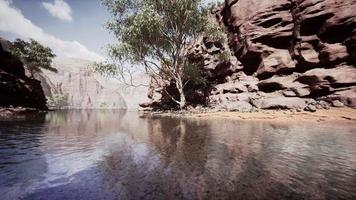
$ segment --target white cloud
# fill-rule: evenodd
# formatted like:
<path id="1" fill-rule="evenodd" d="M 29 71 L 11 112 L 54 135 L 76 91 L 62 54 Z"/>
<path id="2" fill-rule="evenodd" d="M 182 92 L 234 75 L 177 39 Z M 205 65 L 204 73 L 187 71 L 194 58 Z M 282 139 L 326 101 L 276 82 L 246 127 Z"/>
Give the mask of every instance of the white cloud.
<path id="1" fill-rule="evenodd" d="M 71 14 L 72 14 L 71 7 L 63 0 L 54 0 L 54 2 L 53 3 L 47 2 L 42 2 L 43 7 L 49 12 L 52 16 L 62 20 L 68 21 L 72 21 L 73 20 Z"/>
<path id="2" fill-rule="evenodd" d="M 96 53 L 88 50 L 86 47 L 77 41 L 65 41 L 61 39 L 47 33 L 42 29 L 34 24 L 28 19 L 24 17 L 20 10 L 16 9 L 11 5 L 11 1 L 7 0 L 0 0 L 0 31 L 8 32 L 14 34 L 19 37 L 25 39 L 32 38 L 49 47 L 53 50 L 58 57 L 67 57 L 80 58 L 90 60 L 102 60 L 102 57 Z"/>

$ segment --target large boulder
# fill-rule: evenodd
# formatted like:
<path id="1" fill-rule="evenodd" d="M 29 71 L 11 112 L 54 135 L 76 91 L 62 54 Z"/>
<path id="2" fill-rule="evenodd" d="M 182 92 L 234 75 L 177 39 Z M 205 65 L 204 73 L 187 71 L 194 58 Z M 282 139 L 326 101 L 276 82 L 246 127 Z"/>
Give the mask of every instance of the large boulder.
<path id="1" fill-rule="evenodd" d="M 323 1 L 317 0 L 305 0 L 301 1 L 293 0 L 276 0 L 272 1 L 254 0 L 241 0 L 239 1 L 229 1 L 224 6 L 229 8 L 222 10 L 224 18 L 225 24 L 235 30 L 238 30 L 232 45 L 235 47 L 235 51 L 244 65 L 244 70 L 251 73 L 256 72 L 263 78 L 276 73 L 288 73 L 296 67 L 300 70 L 307 70 L 322 65 L 334 65 L 351 59 L 352 53 L 351 48 L 354 48 L 354 40 L 349 39 L 355 37 L 356 16 L 354 13 L 356 6 L 355 0 L 345 1 L 327 0 Z M 293 64 L 291 59 L 295 60 L 297 64 Z"/>
<path id="2" fill-rule="evenodd" d="M 340 91 L 338 91 L 330 95 L 321 97 L 318 99 L 324 100 L 331 103 L 336 100 L 341 102 L 345 105 L 351 107 L 356 107 L 356 87 L 352 87 L 348 90 Z"/>
<path id="3" fill-rule="evenodd" d="M 254 106 L 261 109 L 294 109 L 305 108 L 308 104 L 309 103 L 313 101 L 311 99 L 307 99 L 292 97 L 273 97 L 271 98 L 264 98 L 253 102 Z"/>

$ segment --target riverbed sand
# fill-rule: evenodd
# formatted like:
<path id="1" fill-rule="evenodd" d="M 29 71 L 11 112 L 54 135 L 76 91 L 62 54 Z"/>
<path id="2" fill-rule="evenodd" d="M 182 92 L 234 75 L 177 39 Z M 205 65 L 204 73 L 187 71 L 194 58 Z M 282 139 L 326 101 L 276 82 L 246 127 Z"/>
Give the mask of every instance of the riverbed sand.
<path id="1" fill-rule="evenodd" d="M 302 112 L 278 110 L 263 110 L 265 111 L 247 113 L 241 112 L 223 112 L 201 113 L 193 113 L 186 115 L 187 117 L 200 118 L 222 118 L 240 120 L 253 120 L 276 121 L 283 121 L 290 122 L 288 121 L 309 122 L 341 122 L 356 123 L 356 109 L 350 108 L 331 108 L 328 110 L 318 110 L 315 112 L 308 112 L 302 111 Z"/>

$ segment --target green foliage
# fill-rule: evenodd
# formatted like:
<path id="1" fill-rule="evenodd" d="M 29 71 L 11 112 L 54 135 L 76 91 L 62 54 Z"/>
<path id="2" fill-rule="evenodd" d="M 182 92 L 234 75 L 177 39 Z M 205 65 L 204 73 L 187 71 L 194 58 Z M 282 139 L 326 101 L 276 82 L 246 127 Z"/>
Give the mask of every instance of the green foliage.
<path id="1" fill-rule="evenodd" d="M 209 20 L 206 25 L 205 29 L 205 33 L 208 38 L 214 41 L 216 41 L 223 42 L 223 41 L 225 37 L 224 29 L 220 26 L 213 22 Z"/>
<path id="2" fill-rule="evenodd" d="M 188 80 L 192 83 L 196 85 L 205 85 L 207 80 L 205 78 L 202 73 L 202 72 L 199 67 L 195 64 L 191 63 L 188 63 L 184 68 L 184 76 L 186 80 Z"/>
<path id="3" fill-rule="evenodd" d="M 101 102 L 100 104 L 100 108 L 106 108 L 110 105 L 106 102 Z"/>
<path id="4" fill-rule="evenodd" d="M 123 65 L 115 63 L 116 62 L 96 62 L 91 66 L 95 72 L 105 77 L 110 78 L 114 78 L 118 80 L 122 83 L 132 86 L 145 86 L 141 84 L 134 84 L 132 79 L 134 78 L 132 77 L 136 72 L 133 68 L 131 69 L 132 68 L 123 67 Z"/>
<path id="5" fill-rule="evenodd" d="M 221 35 L 221 29 L 208 19 L 208 9 L 201 5 L 202 1 L 190 0 L 178 0 L 174 1 L 164 0 L 103 0 L 104 5 L 106 5 L 113 15 L 113 19 L 107 24 L 107 28 L 115 35 L 119 42 L 118 44 L 109 46 L 109 55 L 114 58 L 127 61 L 135 64 L 143 62 L 148 59 L 152 61 L 158 61 L 161 65 L 163 64 L 171 66 L 176 64 L 173 60 L 182 62 L 183 57 L 181 50 L 199 34 L 206 32 L 207 35 L 217 38 Z"/>
<path id="6" fill-rule="evenodd" d="M 21 59 L 25 62 L 25 65 L 33 77 L 34 73 L 41 72 L 41 68 L 56 72 L 57 72 L 57 70 L 51 66 L 52 60 L 55 56 L 55 55 L 49 47 L 45 47 L 38 42 L 32 39 L 30 39 L 30 43 L 20 39 L 16 39 L 13 43 L 12 51 L 14 55 L 15 55 Z"/>
<path id="7" fill-rule="evenodd" d="M 219 56 L 219 60 L 224 62 L 228 61 L 231 56 L 229 52 L 228 51 L 224 51 L 222 52 L 217 56 Z"/>
<path id="8" fill-rule="evenodd" d="M 92 66 L 95 72 L 99 73 L 101 75 L 108 77 L 114 77 L 119 75 L 119 68 L 114 63 L 100 62 L 95 62 Z"/>
<path id="9" fill-rule="evenodd" d="M 108 8 L 112 15 L 112 20 L 107 23 L 107 27 L 115 36 L 119 43 L 109 46 L 109 57 L 115 61 L 129 63 L 125 66 L 142 66 L 149 75 L 154 79 L 158 76 L 160 80 L 169 81 L 174 81 L 180 94 L 180 102 L 174 99 L 172 99 L 182 107 L 185 101 L 183 89 L 187 82 L 200 83 L 204 82 L 198 67 L 189 62 L 186 49 L 199 35 L 204 34 L 214 40 L 223 40 L 223 30 L 209 19 L 209 8 L 203 5 L 204 0 L 106 0 L 102 0 L 103 4 Z M 122 73 L 126 71 L 122 65 L 117 69 L 113 69 L 118 65 L 105 63 L 100 63 L 93 67 L 100 73 L 103 74 L 116 75 L 117 72 L 123 77 Z M 157 85 L 161 81 L 156 81 Z"/>
<path id="10" fill-rule="evenodd" d="M 53 94 L 52 96 L 48 97 L 47 98 L 47 104 L 50 108 L 54 108 L 58 109 L 63 108 L 63 107 L 68 105 L 68 96 L 70 95 L 66 94 Z"/>

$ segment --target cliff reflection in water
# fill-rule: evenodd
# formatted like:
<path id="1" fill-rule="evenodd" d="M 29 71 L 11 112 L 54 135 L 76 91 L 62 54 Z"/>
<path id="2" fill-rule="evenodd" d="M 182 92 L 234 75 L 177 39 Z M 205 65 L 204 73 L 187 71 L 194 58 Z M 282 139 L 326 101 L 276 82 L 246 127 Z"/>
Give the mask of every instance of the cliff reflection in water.
<path id="1" fill-rule="evenodd" d="M 164 117 L 148 118 L 140 118 L 136 113 L 117 110 L 104 110 L 100 111 L 61 111 L 49 113 L 41 123 L 0 122 L 0 155 L 5 155 L 13 151 L 13 159 L 17 159 L 16 154 L 33 154 L 32 167 L 41 162 L 43 171 L 37 170 L 36 176 L 24 175 L 33 173 L 25 167 L 27 161 L 20 160 L 17 164 L 0 162 L 0 168 L 8 169 L 0 171 L 0 176 L 6 178 L 7 183 L 0 181 L 0 191 L 9 199 L 15 196 L 15 190 L 20 191 L 20 197 L 27 199 L 39 199 L 43 198 L 60 199 L 223 199 L 354 199 L 356 195 L 356 125 L 300 124 L 293 123 L 283 124 L 261 122 L 197 119 L 184 119 Z M 36 138 L 32 142 L 37 144 L 25 150 L 15 145 L 14 150 L 4 151 L 5 141 L 9 141 L 9 137 L 21 141 L 26 135 L 26 140 L 33 136 L 25 134 L 17 138 L 14 127 L 23 130 L 37 132 Z M 23 179 L 32 180 L 26 184 L 22 184 Z"/>
<path id="2" fill-rule="evenodd" d="M 144 120 L 138 126 L 142 128 L 125 129 L 125 132 L 132 136 L 134 143 L 126 143 L 106 157 L 104 164 L 105 177 L 109 188 L 114 187 L 119 188 L 120 195 L 134 199 L 144 198 L 149 199 L 233 199 L 239 197 L 245 199 L 349 199 L 356 197 L 356 170 L 355 127 L 339 127 L 321 126 L 294 124 L 275 124 L 259 122 L 243 122 L 219 120 L 157 118 Z"/>

